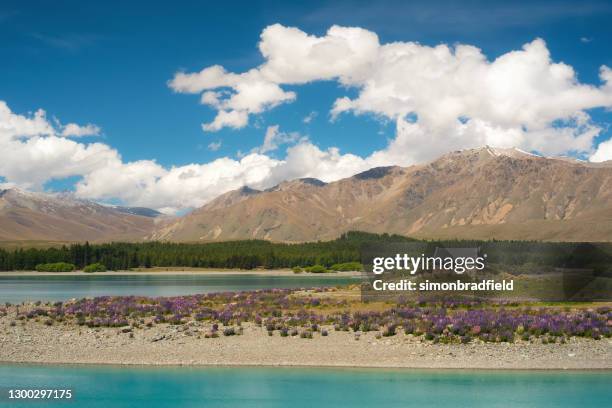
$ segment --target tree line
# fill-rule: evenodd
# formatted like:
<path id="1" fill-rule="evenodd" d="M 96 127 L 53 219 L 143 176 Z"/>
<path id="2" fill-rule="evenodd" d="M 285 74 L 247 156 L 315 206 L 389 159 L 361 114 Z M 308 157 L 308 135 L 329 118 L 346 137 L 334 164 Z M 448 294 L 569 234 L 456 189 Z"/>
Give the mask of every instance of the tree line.
<path id="1" fill-rule="evenodd" d="M 330 266 L 348 262 L 360 262 L 359 248 L 363 242 L 402 242 L 410 239 L 397 235 L 382 234 L 382 235 L 359 232 L 349 232 L 332 241 L 290 244 L 284 243 L 277 243 L 261 240 L 249 240 L 203 243 L 144 242 L 138 243 L 119 242 L 98 244 L 82 243 L 56 248 L 21 248 L 11 251 L 0 248 L 0 270 L 34 270 L 37 265 L 63 262 L 73 264 L 78 269 L 97 263 L 104 265 L 110 270 L 124 270 L 141 267 L 192 267 L 250 269 L 262 267 L 267 269 L 301 267 L 316 265 Z"/>
<path id="2" fill-rule="evenodd" d="M 0 249 L 0 270 L 34 270 L 39 264 L 70 263 L 80 269 L 93 264 L 100 264 L 111 270 L 124 270 L 141 267 L 188 267 L 244 269 L 263 268 L 268 269 L 302 267 L 321 265 L 328 268 L 338 263 L 361 262 L 363 244 L 411 243 L 417 252 L 432 253 L 437 246 L 480 248 L 480 253 L 488 253 L 488 262 L 509 265 L 547 265 L 581 267 L 594 263 L 607 270 L 612 264 L 612 252 L 610 244 L 549 243 L 521 241 L 487 241 L 467 240 L 419 241 L 399 235 L 379 234 L 352 231 L 341 235 L 337 240 L 289 244 L 260 240 L 249 240 L 203 243 L 144 242 L 136 243 L 115 242 L 98 244 L 82 243 L 56 248 Z"/>

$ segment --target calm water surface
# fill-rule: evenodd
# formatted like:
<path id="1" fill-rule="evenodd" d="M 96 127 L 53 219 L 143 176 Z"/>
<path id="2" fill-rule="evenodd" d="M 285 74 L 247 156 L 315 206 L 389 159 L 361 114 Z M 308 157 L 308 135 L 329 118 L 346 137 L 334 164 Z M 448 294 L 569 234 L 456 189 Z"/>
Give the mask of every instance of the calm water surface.
<path id="1" fill-rule="evenodd" d="M 289 288 L 333 286 L 357 282 L 356 278 L 341 275 L 325 276 L 266 276 L 245 274 L 209 275 L 113 275 L 109 273 L 108 275 L 36 276 L 0 276 L 0 302 L 19 303 L 23 301 L 55 301 L 75 298 L 114 295 L 172 296 L 214 292 L 248 290 L 268 288 Z"/>
<path id="2" fill-rule="evenodd" d="M 517 407 L 550 408 L 578 407 L 583 408 L 608 408 L 612 399 L 612 372 L 545 372 L 429 371 L 356 370 L 277 368 L 133 368 L 89 366 L 28 366 L 0 365 L 0 406 L 14 407 L 27 406 L 50 407 L 136 407 L 289 407 L 293 408 L 312 407 L 394 407 L 513 408 Z M 15 403 L 6 399 L 7 389 L 14 388 L 70 388 L 74 394 L 73 402 L 53 402 Z"/>

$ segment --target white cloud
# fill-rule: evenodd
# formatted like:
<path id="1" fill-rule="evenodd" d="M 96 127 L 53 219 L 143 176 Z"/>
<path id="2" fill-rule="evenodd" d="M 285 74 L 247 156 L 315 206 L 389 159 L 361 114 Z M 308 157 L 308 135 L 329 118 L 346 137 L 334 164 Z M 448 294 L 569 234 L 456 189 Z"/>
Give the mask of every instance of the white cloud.
<path id="1" fill-rule="evenodd" d="M 172 212 L 182 208 L 197 207 L 227 191 L 239 188 L 244 185 L 257 186 L 267 185 L 266 181 L 270 176 L 271 169 L 280 162 L 266 156 L 257 154 L 250 154 L 239 160 L 221 158 L 208 163 L 165 168 L 152 161 L 140 161 L 99 168 L 85 176 L 82 182 L 78 183 L 76 192 L 79 196 L 98 199 L 119 198 L 127 204 L 150 207 Z M 108 183 L 109 178 L 114 183 Z"/>
<path id="2" fill-rule="evenodd" d="M 202 124 L 203 130 L 208 131 L 216 131 L 221 129 L 224 127 L 228 127 L 238 129 L 244 127 L 248 122 L 248 116 L 247 112 L 232 110 L 234 111 L 228 111 L 221 110 L 217 114 L 213 122 L 206 124 Z"/>
<path id="3" fill-rule="evenodd" d="M 343 113 L 370 114 L 397 121 L 397 129 L 410 135 L 398 133 L 393 144 L 410 150 L 396 154 L 402 157 L 410 157 L 411 162 L 427 160 L 454 147 L 459 148 L 485 144 L 517 146 L 525 150 L 537 150 L 545 154 L 575 153 L 589 155 L 595 149 L 593 142 L 602 129 L 591 120 L 587 110 L 599 107 L 612 107 L 612 75 L 609 67 L 601 66 L 601 86 L 580 83 L 573 68 L 567 64 L 553 61 L 544 40 L 537 39 L 490 61 L 477 47 L 461 44 L 451 46 L 443 44 L 432 47 L 413 42 L 380 43 L 375 33 L 359 28 L 332 26 L 323 37 L 312 36 L 298 29 L 275 24 L 263 30 L 258 48 L 265 60 L 263 64 L 243 73 L 232 73 L 217 65 L 192 74 L 178 73 L 169 85 L 178 92 L 203 92 L 202 101 L 218 110 L 218 116 L 211 124 L 204 125 L 206 130 L 218 130 L 227 125 L 218 117 L 233 112 L 241 114 L 239 124 L 227 123 L 232 127 L 242 127 L 248 125 L 248 117 L 294 99 L 297 95 L 283 91 L 282 86 L 308 83 L 313 81 L 332 80 L 358 91 L 357 97 L 340 96 L 329 110 L 333 121 Z M 253 92 L 253 83 L 257 88 L 274 90 L 269 92 Z M 402 140 L 410 140 L 410 145 L 402 144 Z"/>
<path id="4" fill-rule="evenodd" d="M 593 162 L 601 162 L 605 161 L 612 160 L 612 138 L 599 144 L 597 149 L 593 155 L 588 159 Z"/>
<path id="5" fill-rule="evenodd" d="M 262 154 L 276 150 L 282 145 L 285 144 L 294 143 L 300 140 L 305 141 L 308 139 L 302 136 L 296 132 L 285 133 L 280 131 L 278 124 L 273 126 L 269 126 L 266 130 L 263 143 L 259 148 L 253 150 Z"/>
<path id="6" fill-rule="evenodd" d="M 381 47 L 379 61 L 370 78 L 360 84 L 360 93 L 356 99 L 339 98 L 331 111 L 333 115 L 351 111 L 357 114 L 372 113 L 397 120 L 399 125 L 408 114 L 417 117 L 410 131 L 419 130 L 422 135 L 411 140 L 416 161 L 426 160 L 452 147 L 469 147 L 483 144 L 516 146 L 528 150 L 537 150 L 546 154 L 558 154 L 571 151 L 586 153 L 591 152 L 593 140 L 602 130 L 591 122 L 586 110 L 602 106 L 612 106 L 612 94 L 603 68 L 601 78 L 605 83 L 599 88 L 579 83 L 572 68 L 564 63 L 553 63 L 543 40 L 536 40 L 517 51 L 510 52 L 489 63 L 479 49 L 461 44 L 453 49 L 445 45 L 427 47 L 412 43 L 396 43 Z"/>
<path id="7" fill-rule="evenodd" d="M 209 146 L 207 146 L 210 151 L 218 151 L 220 148 L 222 144 L 221 140 L 220 140 L 216 142 L 212 142 L 207 145 Z"/>
<path id="8" fill-rule="evenodd" d="M 284 180 L 308 177 L 316 178 L 326 182 L 330 182 L 343 178 L 348 177 L 372 167 L 370 158 L 365 159 L 353 154 L 341 154 L 338 148 L 333 147 L 326 150 L 322 150 L 310 142 L 306 141 L 288 148 L 286 158 L 272 169 L 268 183 L 273 185 Z"/>
<path id="9" fill-rule="evenodd" d="M 0 176 L 4 177 L 7 181 L 26 188 L 40 189 L 47 180 L 83 174 L 95 168 L 106 165 L 110 162 L 120 160 L 117 152 L 106 145 L 98 143 L 85 145 L 66 138 L 62 136 L 63 129 L 57 128 L 47 119 L 44 110 L 39 110 L 30 115 L 18 115 L 13 113 L 4 101 L 0 101 Z"/>
<path id="10" fill-rule="evenodd" d="M 227 73 L 223 67 L 218 65 L 216 65 L 204 69 L 198 73 L 188 74 L 179 72 L 175 76 L 169 83 L 170 87 L 177 92 L 188 93 L 198 93 L 208 89 L 212 89 L 220 87 L 229 87 L 236 83 L 238 76 L 234 74 Z"/>
<path id="11" fill-rule="evenodd" d="M 73 137 L 92 136 L 96 136 L 100 134 L 101 130 L 98 126 L 92 124 L 88 124 L 83 126 L 78 125 L 74 123 L 70 123 L 65 125 L 62 130 L 61 135 L 65 137 Z"/>
<path id="12" fill-rule="evenodd" d="M 194 93 L 202 92 L 201 103 L 208 105 L 219 111 L 213 121 L 202 125 L 203 131 L 217 131 L 224 127 L 229 127 L 238 129 L 244 127 L 248 124 L 248 114 L 257 114 L 283 103 L 293 101 L 296 93 L 285 91 L 276 84 L 262 78 L 261 74 L 256 69 L 240 75 L 228 73 L 221 67 L 213 66 L 194 74 L 179 73 L 169 82 L 169 86 L 177 92 Z M 234 92 L 209 91 L 209 89 L 225 88 L 230 87 Z"/>
<path id="13" fill-rule="evenodd" d="M 174 91 L 184 93 L 202 93 L 201 102 L 218 110 L 217 116 L 211 123 L 203 124 L 204 131 L 216 131 L 225 126 L 239 128 L 248 125 L 248 115 L 261 113 L 280 104 L 293 101 L 296 97 L 294 92 L 282 90 L 279 84 L 303 84 L 314 80 L 339 78 L 346 82 L 356 80 L 362 72 L 366 73 L 379 45 L 377 36 L 369 31 L 358 28 L 331 27 L 326 37 L 310 36 L 295 28 L 289 28 L 276 24 L 266 28 L 262 33 L 259 48 L 266 61 L 263 65 L 241 74 L 230 73 L 218 65 L 208 67 L 197 73 L 177 73 L 168 84 Z M 222 119 L 230 114 L 239 115 L 241 120 L 229 122 Z M 220 89 L 225 92 L 214 91 Z"/>
<path id="14" fill-rule="evenodd" d="M 50 135 L 55 133 L 55 128 L 46 120 L 46 114 L 44 110 L 38 110 L 33 114 L 28 117 L 20 115 L 14 115 L 8 106 L 5 101 L 0 101 L 0 138 L 8 140 L 18 137 L 28 137 L 42 135 Z"/>

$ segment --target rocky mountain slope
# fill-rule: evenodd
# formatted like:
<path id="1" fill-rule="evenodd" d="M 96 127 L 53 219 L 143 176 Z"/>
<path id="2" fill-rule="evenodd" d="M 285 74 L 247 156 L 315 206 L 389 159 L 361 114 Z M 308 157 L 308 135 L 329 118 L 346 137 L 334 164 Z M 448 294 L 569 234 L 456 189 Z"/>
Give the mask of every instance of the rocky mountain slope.
<path id="1" fill-rule="evenodd" d="M 332 239 L 349 230 L 396 233 L 418 237 L 523 239 L 599 241 L 612 241 L 612 162 L 594 164 L 566 158 L 545 158 L 513 149 L 485 148 L 452 152 L 428 164 L 404 168 L 396 167 L 375 168 L 352 177 L 327 184 L 315 179 L 303 179 L 285 182 L 265 191 L 259 191 L 246 187 L 223 195 L 186 216 L 158 226 L 148 239 L 203 241 L 256 238 L 292 242 Z"/>
<path id="2" fill-rule="evenodd" d="M 152 231 L 154 226 L 154 217 L 160 214 L 153 210 L 138 208 L 104 206 L 88 201 L 78 199 L 67 193 L 53 194 L 35 193 L 22 191 L 18 189 L 0 190 L 0 241 L 31 240 L 75 241 L 96 241 L 141 239 Z"/>

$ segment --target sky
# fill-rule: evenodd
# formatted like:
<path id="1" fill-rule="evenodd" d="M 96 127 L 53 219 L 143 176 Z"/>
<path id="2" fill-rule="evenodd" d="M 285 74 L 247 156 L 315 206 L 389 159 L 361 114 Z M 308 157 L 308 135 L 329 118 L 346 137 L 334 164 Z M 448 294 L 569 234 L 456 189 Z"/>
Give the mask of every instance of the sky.
<path id="1" fill-rule="evenodd" d="M 421 164 L 452 150 L 484 146 L 514 147 L 544 155 L 566 155 L 595 162 L 612 159 L 612 51 L 612 1 L 454 2 L 426 1 L 242 2 L 147 2 L 8 1 L 0 4 L 0 185 L 36 191 L 73 191 L 78 197 L 109 203 L 151 207 L 171 214 L 200 206 L 222 193 L 241 187 L 266 188 L 289 178 L 312 177 L 331 182 L 375 166 Z"/>

